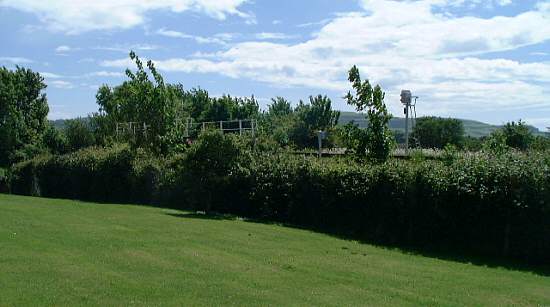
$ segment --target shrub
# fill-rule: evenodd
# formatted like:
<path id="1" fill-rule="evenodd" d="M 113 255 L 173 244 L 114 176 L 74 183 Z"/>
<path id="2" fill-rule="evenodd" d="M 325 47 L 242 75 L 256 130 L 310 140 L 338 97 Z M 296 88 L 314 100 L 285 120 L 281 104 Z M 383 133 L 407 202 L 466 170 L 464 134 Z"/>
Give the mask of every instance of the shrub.
<path id="1" fill-rule="evenodd" d="M 65 155 L 57 156 L 49 155 L 43 156 L 17 164 L 12 169 L 12 187 L 13 193 L 50 197 L 79 199 L 97 201 L 128 202 L 150 202 L 156 193 L 160 169 L 153 163 L 149 161 L 136 159 L 135 154 L 125 145 L 119 145 L 109 148 L 89 148 Z"/>
<path id="2" fill-rule="evenodd" d="M 230 178 L 239 180 L 239 190 L 247 190 L 247 196 L 225 194 L 224 207 L 220 208 L 214 204 L 211 210 L 235 213 L 251 217 L 290 223 L 348 235 L 371 242 L 401 246 L 444 249 L 462 253 L 466 252 L 503 258 L 514 258 L 529 262 L 548 262 L 550 227 L 550 165 L 548 156 L 529 156 L 517 154 L 507 154 L 499 157 L 487 156 L 454 157 L 444 162 L 437 161 L 396 161 L 365 167 L 359 164 L 344 160 L 325 162 L 283 155 L 263 156 L 254 160 L 247 169 Z"/>
<path id="3" fill-rule="evenodd" d="M 457 155 L 454 148 L 449 147 L 441 160 L 395 160 L 367 165 L 343 158 L 317 159 L 278 153 L 253 153 L 250 142 L 237 137 L 207 131 L 186 152 L 161 161 L 144 152 L 133 152 L 125 144 L 107 148 L 91 148 L 61 156 L 44 155 L 15 165 L 12 169 L 12 192 L 23 194 L 122 202 L 159 202 L 174 207 L 213 211 L 294 224 L 349 236 L 370 242 L 419 248 L 445 249 L 460 254 L 469 253 L 548 264 L 550 249 L 550 152 Z"/>
<path id="4" fill-rule="evenodd" d="M 449 144 L 459 147 L 463 146 L 464 140 L 464 129 L 463 124 L 459 119 L 432 117 L 422 117 L 417 120 L 413 130 L 412 137 L 418 140 L 420 144 L 423 148 L 432 148 L 443 149 L 448 144 Z"/>
<path id="5" fill-rule="evenodd" d="M 194 209 L 209 211 L 213 203 L 223 203 L 226 196 L 226 186 L 232 171 L 243 159 L 244 150 L 233 136 L 226 136 L 218 131 L 206 131 L 195 141 L 180 159 L 179 174 L 177 174 L 179 183 L 185 187 L 186 191 L 184 192 L 186 204 Z"/>
<path id="6" fill-rule="evenodd" d="M 77 118 L 79 119 L 67 120 L 66 122 L 65 133 L 67 141 L 67 145 L 70 150 L 74 151 L 78 150 L 95 145 L 95 137 L 89 123 L 88 119 Z"/>

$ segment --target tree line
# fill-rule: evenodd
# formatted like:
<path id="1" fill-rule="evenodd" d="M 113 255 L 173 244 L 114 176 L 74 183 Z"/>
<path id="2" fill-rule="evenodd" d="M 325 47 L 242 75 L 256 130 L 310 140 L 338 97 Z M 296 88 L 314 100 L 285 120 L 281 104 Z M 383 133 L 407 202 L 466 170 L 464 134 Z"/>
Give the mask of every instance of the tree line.
<path id="1" fill-rule="evenodd" d="M 187 90 L 180 84 L 166 83 L 151 61 L 145 63 L 132 51 L 130 57 L 136 65 L 135 70 L 126 69 L 127 80 L 114 87 L 104 85 L 99 88 L 96 95 L 98 111 L 85 118 L 67 120 L 64 129 L 56 129 L 47 120 L 48 109 L 47 98 L 43 91 L 46 87 L 43 77 L 29 69 L 18 67 L 12 71 L 2 66 L 0 74 L 0 165 L 5 167 L 47 152 L 63 154 L 91 146 L 108 146 L 118 142 L 127 142 L 137 148 L 144 148 L 155 154 L 165 155 L 185 150 L 186 145 L 183 124 L 189 117 L 197 122 L 255 119 L 258 124 L 259 137 L 269 144 L 283 148 L 311 148 L 317 146 L 317 131 L 327 131 L 329 136 L 324 142 L 326 147 L 340 147 L 357 157 L 382 162 L 387 160 L 392 150 L 404 135 L 390 131 L 388 124 L 391 117 L 384 102 L 385 94 L 379 85 L 372 86 L 368 80 L 362 80 L 358 69 L 354 66 L 349 72 L 349 80 L 353 89 L 345 97 L 348 104 L 366 115 L 368 126 L 364 130 L 352 122 L 345 125 L 338 125 L 340 112 L 333 109 L 331 98 L 321 95 L 310 96 L 306 102 L 300 100 L 296 106 L 283 97 L 273 98 L 265 111 L 261 111 L 256 97 L 233 97 L 229 95 L 212 98 L 206 90 L 199 88 Z M 523 121 L 508 123 L 487 137 L 480 139 L 465 136 L 462 122 L 452 118 L 424 117 L 418 119 L 411 134 L 412 144 L 419 147 L 441 149 L 449 146 L 470 151 L 489 150 L 495 151 L 541 149 L 550 148 L 549 138 L 534 136 Z M 146 137 L 116 137 L 116 124 L 126 122 L 147 123 L 148 133 Z"/>

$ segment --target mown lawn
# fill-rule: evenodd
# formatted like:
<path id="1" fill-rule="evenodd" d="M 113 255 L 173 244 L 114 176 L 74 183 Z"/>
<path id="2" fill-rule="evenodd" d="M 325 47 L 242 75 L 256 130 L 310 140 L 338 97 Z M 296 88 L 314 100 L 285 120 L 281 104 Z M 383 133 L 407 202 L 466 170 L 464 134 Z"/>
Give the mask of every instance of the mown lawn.
<path id="1" fill-rule="evenodd" d="M 179 211 L 139 206 L 98 204 L 74 201 L 0 195 L 0 306 L 51 305 L 99 305 L 103 306 L 148 305 L 271 305 L 275 306 L 308 305 L 347 306 L 351 305 L 462 306 L 515 305 L 550 306 L 550 277 L 529 272 L 487 267 L 413 255 L 337 238 L 304 230 L 237 220 L 209 219 Z"/>

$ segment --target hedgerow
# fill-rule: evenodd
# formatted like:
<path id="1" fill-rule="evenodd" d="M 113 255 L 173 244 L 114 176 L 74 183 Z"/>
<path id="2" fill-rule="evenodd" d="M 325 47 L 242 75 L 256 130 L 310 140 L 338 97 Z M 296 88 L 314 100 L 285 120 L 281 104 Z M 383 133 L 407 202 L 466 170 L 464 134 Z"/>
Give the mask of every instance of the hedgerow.
<path id="1" fill-rule="evenodd" d="M 161 169 L 157 162 L 144 159 L 138 159 L 136 154 L 127 146 L 116 146 L 108 149 L 96 148 L 89 148 L 65 155 L 46 155 L 14 165 L 12 169 L 12 193 L 49 197 L 66 198 L 99 201 L 122 202 L 149 202 L 157 196 L 158 181 L 161 173 Z"/>
<path id="2" fill-rule="evenodd" d="M 376 243 L 419 248 L 438 248 L 458 252 L 517 259 L 527 262 L 550 263 L 550 155 L 546 153 L 511 153 L 495 156 L 481 154 L 458 156 L 443 160 L 393 160 L 380 164 L 362 164 L 346 159 L 318 159 L 279 153 L 250 154 L 250 149 L 220 135 L 210 134 L 185 153 L 164 159 L 148 158 L 146 154 L 134 153 L 126 146 L 105 149 L 93 148 L 62 156 L 42 156 L 15 166 L 12 170 L 12 191 L 16 193 L 104 201 L 157 203 L 176 208 L 213 211 L 300 225 Z"/>

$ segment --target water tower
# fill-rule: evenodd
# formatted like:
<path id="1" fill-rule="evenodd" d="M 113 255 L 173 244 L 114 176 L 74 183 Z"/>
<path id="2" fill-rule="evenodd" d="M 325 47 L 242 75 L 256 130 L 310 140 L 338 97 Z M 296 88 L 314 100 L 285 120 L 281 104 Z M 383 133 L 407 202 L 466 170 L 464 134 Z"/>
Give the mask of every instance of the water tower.
<path id="1" fill-rule="evenodd" d="M 410 90 L 401 90 L 401 97 L 400 101 L 404 106 L 404 112 L 406 121 L 405 122 L 405 147 L 406 153 L 408 156 L 409 146 L 409 127 L 413 128 L 416 118 L 416 108 L 415 108 L 418 96 L 413 96 Z"/>

